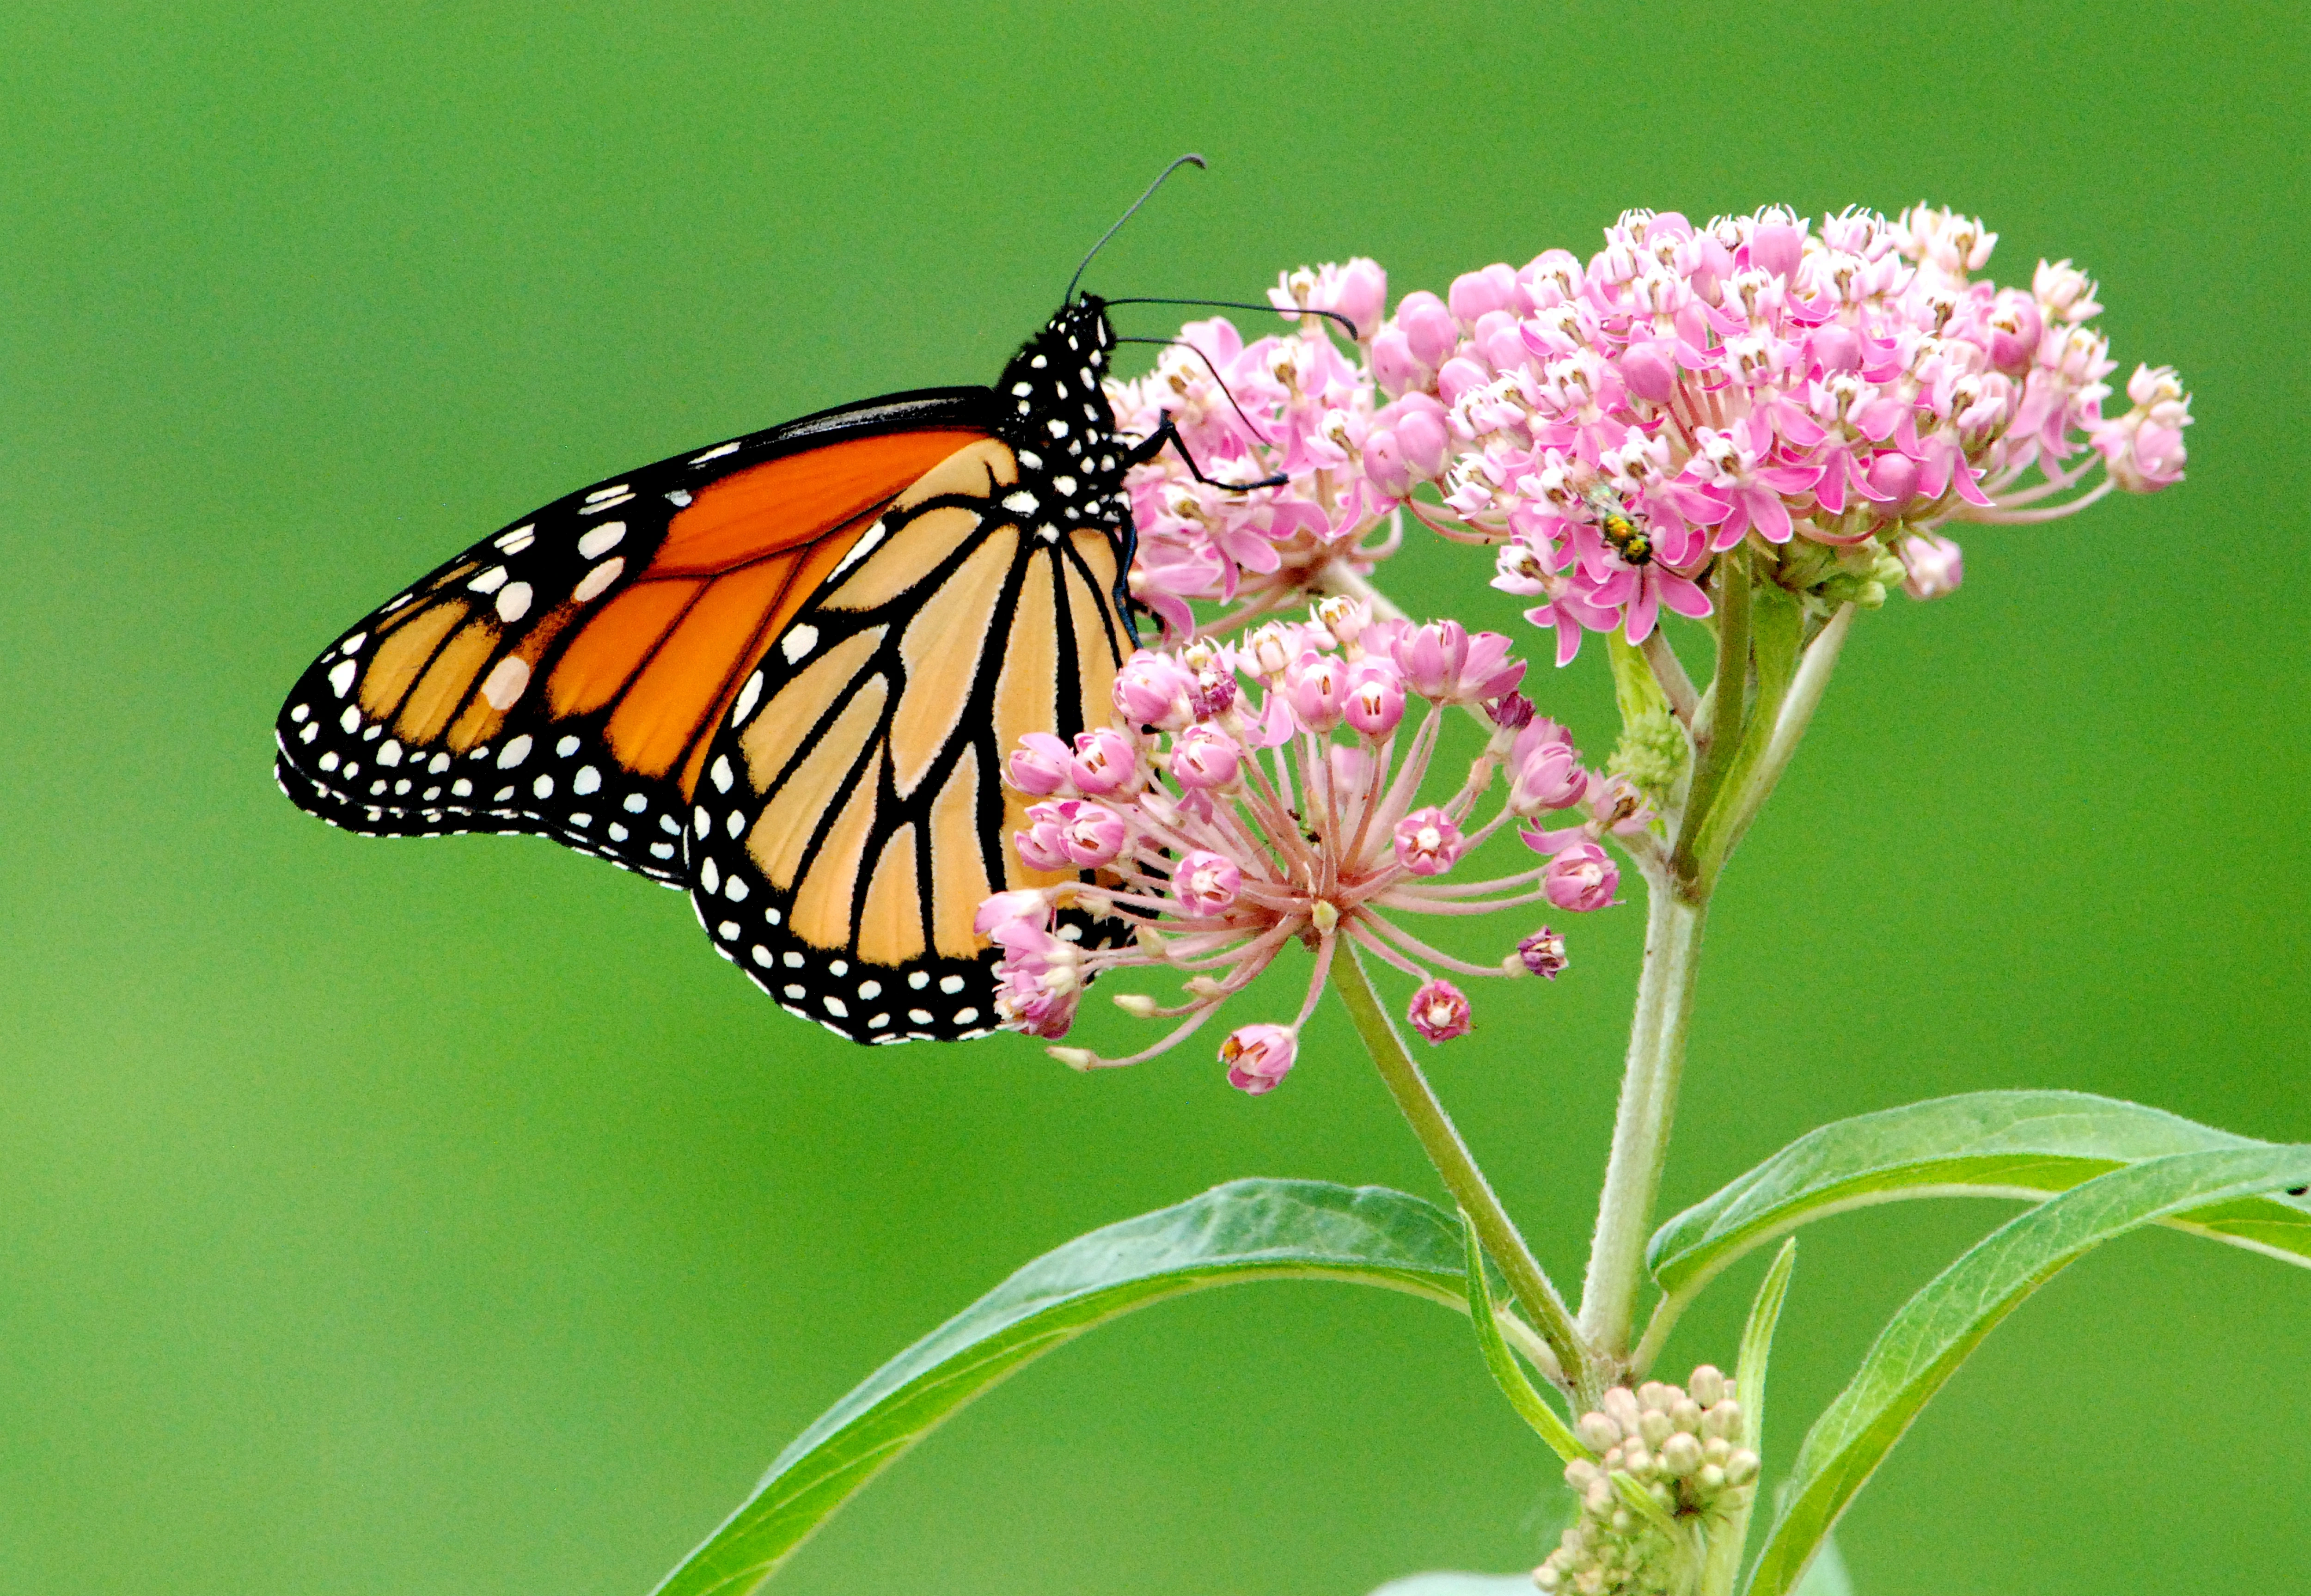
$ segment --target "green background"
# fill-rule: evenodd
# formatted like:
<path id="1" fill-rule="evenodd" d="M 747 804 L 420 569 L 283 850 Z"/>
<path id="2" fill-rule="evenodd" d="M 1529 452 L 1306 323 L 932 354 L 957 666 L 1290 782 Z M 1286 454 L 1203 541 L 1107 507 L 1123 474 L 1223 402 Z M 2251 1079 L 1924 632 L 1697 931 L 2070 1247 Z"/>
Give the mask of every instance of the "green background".
<path id="1" fill-rule="evenodd" d="M 733 1504 L 781 1443 L 870 1367 L 1033 1254 L 1079 1231 L 1255 1172 L 1435 1188 L 1330 1006 L 1286 1089 L 1256 1101 L 1228 1091 L 1201 1042 L 1140 1070 L 1081 1079 L 1011 1037 L 965 1049 L 853 1050 L 784 1017 L 708 952 L 683 899 L 538 842 L 360 842 L 294 813 L 266 771 L 278 694 L 338 628 L 450 551 L 578 482 L 859 395 L 991 377 L 1122 203 L 1182 147 L 1210 155 L 1119 239 L 1090 280 L 1102 292 L 1256 293 L 1281 267 L 1370 252 L 1402 291 L 1558 243 L 1586 253 L 1619 209 L 1956 204 L 2001 231 L 1995 275 L 2073 255 L 2100 276 L 2117 358 L 2178 363 L 2199 393 L 2188 484 L 2047 528 L 1977 532 L 1958 597 L 1864 617 L 1812 737 L 1722 894 L 1667 1202 L 1684 1204 L 1820 1120 L 1957 1089 L 2045 1084 L 2130 1096 L 2267 1138 L 2306 1139 L 2302 365 L 2297 353 L 2307 44 L 2299 6 L 1695 5 L 862 8 L 655 6 L 13 5 L 0 27 L 0 1587 L 211 1592 L 641 1592 Z M 1154 1310 L 1041 1365 L 938 1435 L 802 1552 L 781 1590 L 1350 1593 L 1418 1566 L 1530 1566 L 1554 1515 L 1548 1461 L 1492 1394 L 1463 1329 L 1423 1304 L 1330 1286 L 1260 1286 Z M 2098 1254 L 2011 1321 L 1921 1423 L 1841 1533 L 1862 1596 L 2294 1588 L 2311 1519 L 2311 1281 L 2273 1262 L 2163 1233 Z M 1559 1279 L 1577 1280 L 1642 923 L 1635 906 L 1579 923 L 1565 981 L 1479 996 L 1482 1040 L 1433 1056 L 1442 1089 Z M 1878 1320 L 2002 1209 L 1919 1204 L 1837 1219 L 1809 1235 L 1784 1329 L 1770 1469 L 1851 1369 Z M 1468 557 L 1425 549 L 1391 575 L 1411 606 L 1512 621 Z M 1610 704 L 1596 649 L 1539 690 L 1601 754 Z M 1751 1264 L 1690 1318 L 1669 1361 L 1727 1360 Z M 1138 1028 L 1099 1004 L 1084 1033 L 1121 1051 Z"/>

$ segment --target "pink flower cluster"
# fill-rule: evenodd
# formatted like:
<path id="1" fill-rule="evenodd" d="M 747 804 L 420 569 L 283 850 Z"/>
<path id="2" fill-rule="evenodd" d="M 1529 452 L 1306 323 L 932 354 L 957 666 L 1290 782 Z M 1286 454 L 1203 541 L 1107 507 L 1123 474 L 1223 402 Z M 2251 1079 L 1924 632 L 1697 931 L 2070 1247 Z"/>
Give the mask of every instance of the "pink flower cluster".
<path id="1" fill-rule="evenodd" d="M 1566 964 L 1563 937 L 1543 926 L 1494 965 L 1472 964 L 1432 947 L 1397 923 L 1402 914 L 1472 915 L 1535 903 L 1577 913 L 1611 904 L 1619 876 L 1599 836 L 1649 819 L 1626 783 L 1589 772 L 1561 726 L 1538 716 L 1517 689 L 1526 668 L 1498 633 L 1470 633 L 1456 623 L 1374 622 L 1366 604 L 1337 597 L 1315 606 L 1307 624 L 1269 622 L 1231 646 L 1202 639 L 1177 650 L 1136 653 L 1114 682 L 1115 724 L 1076 737 L 1028 737 L 1007 762 L 1007 782 L 1035 798 L 1015 841 L 1031 866 L 1094 871 L 1095 884 L 998 894 L 980 907 L 977 928 L 1001 949 L 998 1006 L 1009 1027 L 1055 1041 L 1068 1032 L 1086 981 L 1118 967 L 1167 967 L 1184 977 L 1183 1001 L 1167 1007 L 1139 993 L 1117 999 L 1130 1014 L 1182 1022 L 1154 1047 L 1116 1060 L 1069 1047 L 1051 1051 L 1078 1069 L 1138 1062 L 1182 1041 L 1296 941 L 1315 954 L 1305 1001 L 1291 1024 L 1251 1024 L 1233 1032 L 1219 1052 L 1232 1085 L 1257 1095 L 1284 1078 L 1341 940 L 1420 981 L 1407 1018 L 1433 1044 L 1469 1033 L 1469 1001 L 1444 975 L 1557 974 Z M 1478 707 L 1496 728 L 1484 751 L 1442 799 L 1423 798 L 1448 707 Z M 1512 824 L 1542 862 L 1491 880 L 1450 880 L 1471 850 Z M 1129 945 L 1091 950 L 1057 933 L 1056 910 L 1068 903 L 1137 924 Z M 1575 824 L 1551 831 L 1540 818 L 1576 811 Z M 1476 818 L 1487 791 L 1498 793 L 1489 818 Z"/>
<path id="2" fill-rule="evenodd" d="M 1770 575 L 1793 589 L 1877 602 L 1884 572 L 1920 597 L 1954 589 L 1961 571 L 1957 545 L 1934 530 L 1947 521 L 2034 521 L 2078 510 L 2114 486 L 2149 492 L 2180 477 L 2188 401 L 2170 371 L 2141 371 L 2129 388 L 2134 411 L 2106 420 L 2106 340 L 2093 327 L 2095 285 L 2068 263 L 2040 264 L 2028 291 L 1975 279 L 1996 240 L 1979 222 L 1920 204 L 1896 222 L 1855 210 L 1810 225 L 1782 207 L 1696 226 L 1674 213 L 1627 212 L 1585 265 L 1564 250 L 1548 250 L 1520 269 L 1499 264 L 1456 279 L 1446 300 L 1411 294 L 1373 343 L 1372 368 L 1397 406 L 1435 406 L 1452 436 L 1451 457 L 1433 475 L 1460 525 L 1439 529 L 1501 543 L 1496 586 L 1539 600 L 1528 617 L 1557 632 L 1559 660 L 1570 659 L 1584 630 L 1618 630 L 1642 642 L 1664 608 L 1696 617 L 1711 610 L 1701 580 L 1713 556 L 1749 541 Z M 2058 505 L 2039 502 L 2075 487 L 2097 462 L 2104 483 Z"/>
<path id="3" fill-rule="evenodd" d="M 1555 631 L 1562 664 L 1591 630 L 1646 639 L 1662 610 L 1703 617 L 1712 559 L 1746 542 L 1762 576 L 1826 604 L 1880 601 L 1889 582 L 1921 598 L 1954 590 L 1963 571 L 1947 522 L 2034 522 L 2076 511 L 2114 488 L 2150 493 L 2181 478 L 2190 399 L 2170 368 L 2140 368 L 2126 388 L 2132 409 L 2106 418 L 2110 361 L 2093 283 L 2068 262 L 2040 262 L 2028 290 L 1977 278 L 1996 240 L 1979 222 L 1921 204 L 1894 220 L 1853 209 L 1810 223 L 1782 206 L 1696 225 L 1675 213 L 1626 212 L 1585 264 L 1563 249 L 1462 275 L 1444 295 L 1408 293 L 1383 323 L 1386 275 L 1368 259 L 1286 274 L 1269 299 L 1301 327 L 1248 345 L 1224 318 L 1190 324 L 1148 377 L 1112 389 L 1126 430 L 1147 430 L 1170 413 L 1207 476 L 1239 482 L 1285 472 L 1289 485 L 1240 493 L 1204 484 L 1170 455 L 1136 471 L 1130 484 L 1142 545 L 1133 585 L 1177 637 L 1191 634 L 1195 599 L 1239 603 L 1217 631 L 1320 586 L 1334 561 L 1359 575 L 1395 545 L 1365 537 L 1400 508 L 1451 538 L 1497 545 L 1496 587 L 1538 600 L 1528 618 Z M 1314 310 L 1336 311 L 1356 327 L 1356 360 L 1345 355 Z M 1413 496 L 1429 484 L 1449 515 Z"/>
<path id="4" fill-rule="evenodd" d="M 1361 364 L 1343 354 L 1330 335 L 1339 324 L 1311 314 L 1295 331 L 1251 343 L 1224 317 L 1187 324 L 1147 377 L 1110 385 L 1109 394 L 1123 432 L 1147 433 L 1170 414 L 1205 482 L 1172 449 L 1134 470 L 1128 484 L 1139 538 L 1132 589 L 1179 639 L 1195 630 L 1190 600 L 1236 605 L 1238 620 L 1291 605 L 1336 565 L 1361 575 L 1395 547 L 1391 536 L 1367 541 L 1397 501 L 1373 484 L 1359 463 L 1374 406 L 1374 386 Z M 1288 274 L 1271 296 L 1283 309 L 1328 311 L 1349 320 L 1367 336 L 1379 327 L 1386 293 L 1386 275 L 1370 259 Z M 1277 475 L 1288 476 L 1286 485 L 1245 493 L 1212 484 L 1249 483 Z"/>

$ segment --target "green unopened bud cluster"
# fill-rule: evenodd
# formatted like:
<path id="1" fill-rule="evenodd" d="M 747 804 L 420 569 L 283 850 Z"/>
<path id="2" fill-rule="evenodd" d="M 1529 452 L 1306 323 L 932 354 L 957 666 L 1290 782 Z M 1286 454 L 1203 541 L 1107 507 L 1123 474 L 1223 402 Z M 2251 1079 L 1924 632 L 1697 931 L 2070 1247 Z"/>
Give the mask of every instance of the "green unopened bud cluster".
<path id="1" fill-rule="evenodd" d="M 1751 1500 L 1760 1463 L 1757 1453 L 1743 1444 L 1743 1417 L 1725 1375 L 1705 1365 L 1695 1370 L 1687 1389 L 1651 1381 L 1634 1390 L 1616 1386 L 1574 1428 L 1599 1461 L 1577 1460 L 1565 1467 L 1565 1482 L 1581 1496 L 1579 1516 L 1533 1576 L 1541 1591 L 1576 1596 L 1666 1596 L 1680 1588 L 1702 1548 L 1706 1533 Z M 1661 1511 L 1650 1513 L 1628 1499 L 1634 1490 Z"/>
<path id="2" fill-rule="evenodd" d="M 1623 775 L 1656 807 L 1664 807 L 1683 767 L 1689 746 L 1684 734 L 1665 705 L 1649 706 L 1626 720 L 1621 738 L 1607 764 L 1608 774 Z"/>
<path id="3" fill-rule="evenodd" d="M 1828 615 L 1845 603 L 1853 603 L 1865 609 L 1881 607 L 1889 589 L 1900 588 L 1906 573 L 1900 558 L 1877 541 L 1865 541 L 1841 547 L 1797 539 L 1777 550 L 1777 563 L 1761 563 L 1760 569 L 1785 589 L 1801 596 L 1817 614 Z"/>

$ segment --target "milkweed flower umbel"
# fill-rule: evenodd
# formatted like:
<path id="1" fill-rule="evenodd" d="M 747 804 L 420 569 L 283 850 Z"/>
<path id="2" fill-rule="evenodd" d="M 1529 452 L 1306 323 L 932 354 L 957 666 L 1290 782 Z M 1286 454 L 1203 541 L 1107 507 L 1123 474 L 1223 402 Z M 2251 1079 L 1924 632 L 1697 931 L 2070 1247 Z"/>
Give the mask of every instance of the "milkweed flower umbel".
<path id="1" fill-rule="evenodd" d="M 1125 432 L 1150 431 L 1168 414 L 1208 477 L 1241 483 L 1283 473 L 1287 484 L 1243 493 L 1203 482 L 1170 450 L 1128 479 L 1142 545 L 1133 588 L 1180 637 L 1194 627 L 1190 601 L 1227 601 L 1238 622 L 1370 567 L 1395 547 L 1394 534 L 1372 536 L 1404 510 L 1448 537 L 1496 547 L 1495 586 L 1534 601 L 1527 618 L 1554 632 L 1559 664 L 1571 660 L 1587 632 L 1618 631 L 1642 643 L 1664 611 L 1704 618 L 1712 561 L 1747 545 L 1761 575 L 1824 607 L 1879 604 L 1895 585 L 1921 598 L 1952 592 L 1962 569 L 1949 526 L 2045 521 L 2080 510 L 2113 490 L 2154 493 L 2182 477 L 2191 398 L 2172 368 L 2140 366 L 2126 384 L 2124 414 L 2105 414 L 2113 371 L 2096 283 L 2069 261 L 2040 261 L 2027 289 L 1980 277 L 1998 238 L 1977 220 L 1921 203 L 1893 219 L 1857 209 L 1810 221 L 1780 205 L 1697 224 L 1675 213 L 1625 212 L 1586 262 L 1562 248 L 1461 275 L 1443 297 L 1415 291 L 1377 322 L 1387 277 L 1369 260 L 1286 273 L 1269 297 L 1298 327 L 1250 343 L 1224 318 L 1188 324 L 1147 378 L 1107 386 Z M 1349 353 L 1312 311 L 1336 311 L 1356 328 Z"/>
<path id="2" fill-rule="evenodd" d="M 1267 1019 L 1238 1026 L 1219 1049 L 1231 1084 L 1254 1095 L 1273 1089 L 1294 1065 L 1297 1040 L 1344 942 L 1421 982 L 1408 1018 L 1431 1043 L 1464 1036 L 1473 1025 L 1470 1000 L 1446 977 L 1553 976 L 1564 968 L 1563 938 L 1544 928 L 1487 965 L 1453 957 L 1405 929 L 1409 915 L 1478 915 L 1545 903 L 1582 911 L 1609 903 L 1616 878 L 1595 839 L 1633 815 L 1625 787 L 1586 772 L 1563 728 L 1533 714 L 1505 638 L 1446 623 L 1375 621 L 1364 603 L 1337 597 L 1314 607 L 1305 624 L 1271 622 L 1230 645 L 1206 641 L 1134 656 L 1116 677 L 1117 724 L 1064 744 L 1029 737 L 1010 760 L 1010 782 L 1035 798 L 1015 840 L 1024 859 L 1096 872 L 1092 883 L 994 894 L 981 906 L 977 928 L 1000 949 L 999 1009 L 1008 1027 L 1051 1040 L 1065 1033 L 1088 981 L 1122 969 L 1165 970 L 1182 977 L 1182 999 L 1168 1005 L 1140 992 L 1118 998 L 1129 1013 L 1179 1022 L 1166 1037 L 1131 1057 L 1109 1060 L 1074 1047 L 1051 1051 L 1078 1069 L 1135 1063 L 1183 1041 L 1295 942 L 1315 955 L 1304 1000 L 1289 1024 Z M 1491 879 L 1462 880 L 1467 858 L 1509 825 L 1549 859 Z M 1446 714 L 1455 704 L 1481 708 L 1495 731 L 1469 766 L 1447 770 L 1437 755 Z M 1115 946 L 1083 947 L 1058 926 L 1063 905 L 1121 922 L 1131 934 Z M 1528 824 L 1544 811 L 1566 811 L 1574 824 L 1540 833 Z"/>
<path id="3" fill-rule="evenodd" d="M 1495 586 L 1539 601 L 1527 617 L 1556 632 L 1560 663 L 1571 659 L 1584 632 L 1616 630 L 1642 643 L 1664 609 L 1698 618 L 1711 612 L 1703 580 L 1717 554 L 1747 545 L 1761 575 L 1823 606 L 1880 603 L 1890 585 L 1923 598 L 1954 590 L 1962 569 L 1957 545 L 1938 529 L 1952 522 L 2027 523 L 2073 513 L 2113 489 L 2153 492 L 2181 477 L 2190 399 L 2171 369 L 2140 368 L 2127 388 L 2128 413 L 2106 418 L 2110 361 L 2092 283 L 2069 263 L 2040 264 L 2028 290 L 1977 278 L 1997 239 L 1977 221 L 1921 204 L 1894 220 L 1853 209 L 1810 224 L 1782 206 L 1696 225 L 1676 213 L 1626 212 L 1585 264 L 1562 249 L 1461 275 L 1445 301 L 1409 294 L 1372 342 L 1384 416 L 1420 399 L 1442 407 L 1452 445 L 1435 470 L 1411 474 L 1398 456 L 1366 468 L 1400 497 L 1419 474 L 1431 477 L 1450 517 L 1421 515 L 1446 535 L 1499 545 Z"/>

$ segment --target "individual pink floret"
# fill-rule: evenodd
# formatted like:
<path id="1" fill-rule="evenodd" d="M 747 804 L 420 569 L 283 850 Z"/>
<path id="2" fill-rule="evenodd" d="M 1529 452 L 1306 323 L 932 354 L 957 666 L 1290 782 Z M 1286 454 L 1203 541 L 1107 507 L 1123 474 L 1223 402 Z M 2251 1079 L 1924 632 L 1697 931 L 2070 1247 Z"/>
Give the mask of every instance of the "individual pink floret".
<path id="1" fill-rule="evenodd" d="M 1469 999 L 1450 981 L 1438 977 L 1424 984 L 1414 995 L 1408 1010 L 1408 1019 L 1415 1030 L 1433 1046 L 1468 1034 L 1473 1025 Z"/>

